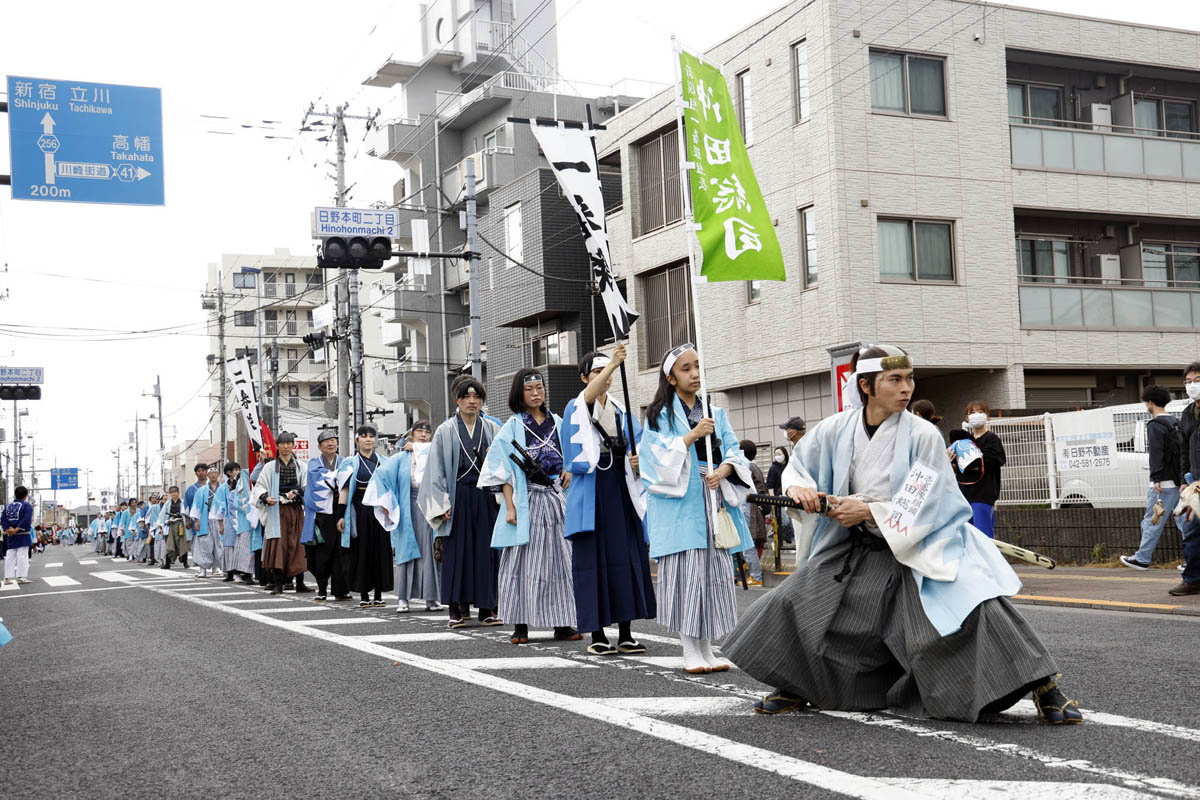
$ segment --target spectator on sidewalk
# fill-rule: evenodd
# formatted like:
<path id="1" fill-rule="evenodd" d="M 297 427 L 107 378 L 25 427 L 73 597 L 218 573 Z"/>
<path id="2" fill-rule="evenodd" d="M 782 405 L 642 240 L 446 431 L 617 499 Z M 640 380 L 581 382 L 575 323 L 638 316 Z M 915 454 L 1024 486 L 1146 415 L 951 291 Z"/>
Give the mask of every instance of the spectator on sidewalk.
<path id="1" fill-rule="evenodd" d="M 742 552 L 750 574 L 749 584 L 762 585 L 762 574 L 761 555 L 768 535 L 765 513 L 769 513 L 769 507 L 766 512 L 757 503 L 746 503 L 747 520 L 754 546 Z M 766 493 L 766 483 L 760 468 L 755 461 L 757 454 L 757 446 L 749 439 L 740 441 L 740 447 L 749 465 L 754 493 Z"/>
<path id="2" fill-rule="evenodd" d="M 5 554 L 5 571 L 3 584 L 7 584 L 11 581 L 20 584 L 29 584 L 28 575 L 30 550 L 33 543 L 31 530 L 32 526 L 33 508 L 27 501 L 28 489 L 19 485 L 14 492 L 14 501 L 5 506 L 0 515 L 0 530 L 4 535 L 6 547 Z"/>
<path id="3" fill-rule="evenodd" d="M 800 416 L 795 416 L 777 427 L 784 430 L 786 438 L 794 447 L 806 433 L 806 423 Z"/>
<path id="4" fill-rule="evenodd" d="M 990 538 L 994 538 L 995 506 L 1001 491 L 1001 469 L 1006 462 L 1005 450 L 999 437 L 989 429 L 988 421 L 991 411 L 984 401 L 973 401 L 967 404 L 965 411 L 967 430 L 972 440 L 983 454 L 983 476 L 977 483 L 967 485 L 960 484 L 963 493 L 972 508 L 973 516 L 972 524 Z"/>
<path id="5" fill-rule="evenodd" d="M 1180 428 L 1182 439 L 1181 470 L 1185 483 L 1193 483 L 1194 475 L 1200 465 L 1200 407 L 1197 403 L 1200 398 L 1200 360 L 1186 367 L 1184 379 L 1186 392 L 1192 402 L 1182 411 Z M 1184 512 L 1182 529 L 1184 565 L 1181 583 L 1168 591 L 1173 596 L 1200 594 L 1200 520 L 1189 512 Z"/>
<path id="6" fill-rule="evenodd" d="M 1148 570 L 1162 533 L 1179 499 L 1181 474 L 1182 444 L 1178 423 L 1164 408 L 1170 401 L 1169 392 L 1162 386 L 1152 385 L 1143 390 L 1141 397 L 1152 417 L 1147 423 L 1147 445 L 1149 460 L 1149 487 L 1144 518 L 1141 523 L 1141 545 L 1133 556 L 1121 556 L 1120 560 L 1125 566 L 1140 570 Z"/>

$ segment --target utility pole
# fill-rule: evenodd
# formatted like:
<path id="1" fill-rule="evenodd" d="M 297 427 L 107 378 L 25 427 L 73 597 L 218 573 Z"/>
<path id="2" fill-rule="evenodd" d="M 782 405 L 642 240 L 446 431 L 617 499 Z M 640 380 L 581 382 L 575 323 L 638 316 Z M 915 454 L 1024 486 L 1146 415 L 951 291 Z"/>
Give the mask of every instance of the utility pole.
<path id="1" fill-rule="evenodd" d="M 473 158 L 465 159 L 466 180 L 466 224 L 467 246 L 469 254 L 469 303 L 471 346 L 471 374 L 477 380 L 483 382 L 481 352 L 479 304 L 478 297 L 478 267 L 479 263 L 477 233 L 476 183 Z"/>
<path id="2" fill-rule="evenodd" d="M 279 423 L 279 393 L 278 364 L 278 350 L 277 339 L 273 336 L 271 347 L 270 362 L 272 386 L 272 417 L 273 423 L 277 432 L 282 429 Z"/>
<path id="3" fill-rule="evenodd" d="M 14 435 L 14 450 L 15 464 L 14 487 L 21 485 L 21 438 L 19 416 L 17 401 L 13 399 Z"/>
<path id="4" fill-rule="evenodd" d="M 119 445 L 115 452 L 117 462 L 116 485 L 116 489 L 117 503 L 121 502 L 119 498 L 123 497 L 121 490 L 121 470 L 120 459 L 121 445 Z"/>
<path id="5" fill-rule="evenodd" d="M 220 455 L 219 459 L 222 464 L 227 460 L 227 382 L 225 336 L 225 296 L 222 271 L 218 270 L 218 318 L 219 362 L 217 366 L 220 374 L 220 398 L 219 402 L 220 414 Z M 161 424 L 161 398 L 160 400 L 160 426 Z"/>
<path id="6" fill-rule="evenodd" d="M 134 496 L 140 498 L 141 494 L 141 485 L 139 469 L 140 453 L 140 440 L 138 424 L 139 419 L 135 416 L 134 422 L 135 458 L 133 467 L 135 488 Z"/>
<path id="7" fill-rule="evenodd" d="M 165 455 L 163 411 L 161 385 L 161 376 L 156 374 L 155 394 L 158 410 L 159 446 L 160 467 L 162 487 L 165 492 L 166 487 L 166 474 Z"/>

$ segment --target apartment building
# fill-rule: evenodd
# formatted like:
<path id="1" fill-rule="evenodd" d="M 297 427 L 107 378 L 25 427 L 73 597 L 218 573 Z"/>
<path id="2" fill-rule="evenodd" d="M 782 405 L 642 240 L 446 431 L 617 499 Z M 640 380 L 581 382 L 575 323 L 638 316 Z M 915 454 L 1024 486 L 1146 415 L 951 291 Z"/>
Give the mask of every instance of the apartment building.
<path id="1" fill-rule="evenodd" d="M 918 366 L 917 394 L 931 399 L 954 425 L 966 401 L 978 398 L 1006 411 L 1062 409 L 1133 401 L 1148 382 L 1181 389 L 1180 368 L 1200 355 L 1200 69 L 1200 34 L 962 0 L 934 0 L 914 8 L 884 0 L 795 0 L 740 30 L 704 54 L 724 67 L 750 156 L 782 244 L 787 281 L 704 285 L 690 292 L 678 168 L 679 152 L 673 91 L 663 91 L 612 117 L 598 142 L 602 161 L 620 169 L 622 201 L 607 213 L 614 261 L 643 317 L 634 328 L 638 406 L 652 397 L 662 351 L 694 336 L 689 303 L 698 302 L 704 327 L 708 378 L 740 434 L 763 444 L 784 440 L 776 426 L 797 413 L 811 422 L 835 411 L 831 363 L 859 342 L 888 341 L 910 349 Z"/>
<path id="2" fill-rule="evenodd" d="M 328 410 L 333 362 L 324 360 L 323 353 L 315 354 L 302 337 L 314 331 L 313 309 L 331 300 L 333 275 L 317 269 L 314 257 L 293 255 L 287 248 L 276 248 L 272 254 L 224 254 L 220 264 L 209 263 L 203 306 L 210 311 L 208 329 L 209 339 L 210 401 L 215 413 L 219 408 L 221 395 L 221 374 L 218 314 L 218 294 L 224 294 L 226 358 L 246 357 L 254 364 L 256 386 L 265 418 L 273 429 L 308 430 L 310 425 L 336 419 Z M 226 430 L 230 441 L 238 441 L 237 458 L 245 459 L 244 432 L 238 410 L 231 402 L 227 404 Z M 219 437 L 220 421 L 215 418 L 212 427 L 214 442 Z"/>
<path id="3" fill-rule="evenodd" d="M 459 214 L 464 210 L 466 163 L 473 163 L 476 179 L 481 257 L 478 288 L 484 370 L 491 414 L 508 416 L 505 400 L 513 374 L 524 366 L 539 366 L 547 377 L 551 407 L 559 412 L 579 390 L 576 362 L 583 353 L 611 338 L 599 299 L 590 294 L 588 262 L 571 208 L 561 193 L 528 125 L 512 122 L 509 118 L 545 118 L 584 123 L 590 106 L 593 122 L 601 123 L 636 101 L 624 85 L 594 88 L 597 94 L 582 98 L 580 84 L 564 82 L 556 71 L 555 5 L 520 1 L 454 0 L 436 5 L 437 14 L 422 6 L 424 57 L 416 62 L 387 61 L 365 84 L 397 89 L 390 120 L 381 126 L 369 152 L 400 165 L 404 177 L 396 185 L 394 201 L 402 213 L 402 228 L 414 219 L 426 220 L 433 249 L 450 252 L 466 246 Z M 451 409 L 447 388 L 454 377 L 470 371 L 469 273 L 465 261 L 434 262 L 427 275 L 417 264 L 403 261 L 394 269 L 394 307 L 382 323 L 382 345 L 398 347 L 401 356 L 392 368 L 385 362 L 373 364 L 389 402 L 403 404 L 410 418 L 424 416 L 438 423 Z M 619 173 L 606 168 L 604 180 L 610 206 L 620 205 Z"/>

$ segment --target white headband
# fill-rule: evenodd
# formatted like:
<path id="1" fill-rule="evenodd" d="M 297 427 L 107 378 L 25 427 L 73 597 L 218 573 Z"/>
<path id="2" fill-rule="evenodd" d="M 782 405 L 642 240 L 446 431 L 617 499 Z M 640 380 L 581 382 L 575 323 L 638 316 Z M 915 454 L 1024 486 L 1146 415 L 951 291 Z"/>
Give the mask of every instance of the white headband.
<path id="1" fill-rule="evenodd" d="M 593 358 L 591 365 L 591 371 L 594 371 L 598 369 L 603 369 L 611 363 L 610 357 L 603 355 L 598 355 Z"/>
<path id="2" fill-rule="evenodd" d="M 860 376 L 897 369 L 908 369 L 912 367 L 911 358 L 905 354 L 863 359 L 857 361 L 855 372 Z"/>
<path id="3" fill-rule="evenodd" d="M 669 377 L 672 369 L 677 360 L 684 354 L 688 352 L 695 352 L 695 345 L 691 343 L 686 343 L 671 350 L 664 358 L 662 368 L 665 375 Z"/>

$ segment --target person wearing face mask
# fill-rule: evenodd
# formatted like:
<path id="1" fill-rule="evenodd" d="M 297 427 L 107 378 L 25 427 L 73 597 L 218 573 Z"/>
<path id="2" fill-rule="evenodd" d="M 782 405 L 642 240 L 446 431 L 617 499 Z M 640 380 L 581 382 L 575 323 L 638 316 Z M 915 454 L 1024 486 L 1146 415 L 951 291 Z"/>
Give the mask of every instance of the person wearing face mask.
<path id="1" fill-rule="evenodd" d="M 766 485 L 769 493 L 775 495 L 783 495 L 781 477 L 787 466 L 792 447 L 776 446 L 773 452 L 773 459 L 766 477 Z M 791 520 L 784 512 L 783 508 L 776 506 L 774 512 L 777 526 L 780 536 L 780 541 L 790 543 L 794 541 L 794 533 Z"/>
<path id="2" fill-rule="evenodd" d="M 990 538 L 994 538 L 995 505 L 1000 495 L 1001 483 L 1001 468 L 1006 464 L 1006 454 L 1000 438 L 988 428 L 988 418 L 991 410 L 985 402 L 976 400 L 968 403 L 965 410 L 967 433 L 983 454 L 983 476 L 977 483 L 959 484 L 964 496 L 971 505 L 973 513 L 972 524 Z"/>
<path id="3" fill-rule="evenodd" d="M 1200 405 L 1200 361 L 1191 363 L 1184 371 L 1184 384 L 1187 395 L 1192 402 L 1181 412 L 1180 427 L 1182 438 L 1181 470 L 1185 482 L 1192 483 L 1195 478 L 1195 473 L 1200 472 Z M 1170 595 L 1177 596 L 1200 594 L 1200 521 L 1188 509 L 1181 518 L 1184 523 L 1182 529 L 1184 563 L 1181 583 L 1167 591 Z"/>
<path id="4" fill-rule="evenodd" d="M 1153 385 L 1145 388 L 1140 396 L 1152 418 L 1147 423 L 1147 446 L 1149 465 L 1149 486 L 1145 514 L 1141 524 L 1141 537 L 1139 549 L 1133 556 L 1121 556 L 1120 560 L 1125 566 L 1140 570 L 1148 570 L 1160 537 L 1168 522 L 1169 512 L 1173 511 L 1179 501 L 1181 473 L 1180 469 L 1182 442 L 1177 421 L 1164 408 L 1170 401 L 1170 394 L 1164 387 Z"/>

